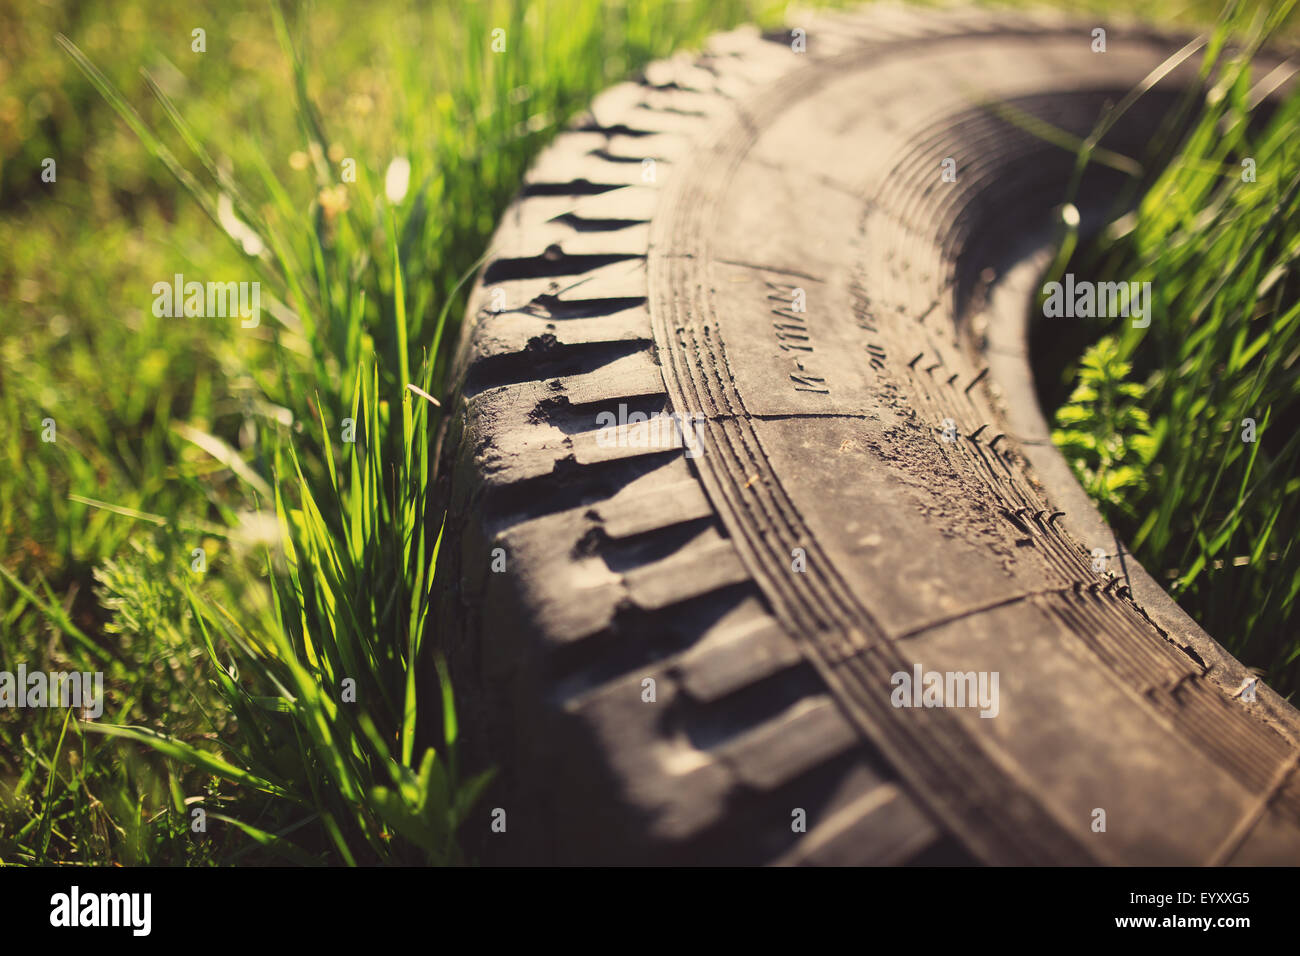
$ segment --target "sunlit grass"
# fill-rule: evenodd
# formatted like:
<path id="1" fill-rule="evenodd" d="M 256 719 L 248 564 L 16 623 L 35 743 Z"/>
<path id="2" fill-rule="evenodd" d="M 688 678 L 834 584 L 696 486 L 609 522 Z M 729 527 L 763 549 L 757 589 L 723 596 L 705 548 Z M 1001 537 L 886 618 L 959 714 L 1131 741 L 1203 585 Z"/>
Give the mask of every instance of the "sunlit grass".
<path id="1" fill-rule="evenodd" d="M 1099 345 L 1123 380 L 1110 384 L 1141 410 L 1142 421 L 1118 419 L 1118 406 L 1073 400 L 1058 412 L 1056 438 L 1102 508 L 1136 554 L 1206 630 L 1285 695 L 1300 687 L 1300 640 L 1294 629 L 1300 586 L 1300 551 L 1294 543 L 1300 513 L 1300 290 L 1294 261 L 1300 253 L 1300 94 L 1292 95 L 1270 116 L 1261 113 L 1262 94 L 1277 80 L 1253 64 L 1254 51 L 1294 6 L 1288 2 L 1264 10 L 1237 10 L 1210 44 L 1206 70 L 1207 103 L 1171 163 L 1132 212 L 1119 218 L 1078 261 L 1092 276 L 1151 282 L 1154 314 L 1149 328 L 1109 329 Z M 1123 488 L 1099 486 L 1096 467 L 1109 446 L 1119 450 L 1138 443 L 1125 468 L 1109 473 Z M 1084 368 L 1078 387 L 1095 387 L 1100 377 Z"/>
<path id="2" fill-rule="evenodd" d="M 457 774 L 452 691 L 439 678 L 429 600 L 442 519 L 427 501 L 442 364 L 464 301 L 460 293 L 531 157 L 596 92 L 652 58 L 734 23 L 773 15 L 777 7 L 753 3 L 566 2 L 435 5 L 417 12 L 397 4 L 283 13 L 274 4 L 146 21 L 128 11 L 110 54 L 102 25 L 120 19 L 111 7 L 41 18 L 52 28 L 33 64 L 61 120 L 26 156 L 60 153 L 59 191 L 46 195 L 20 179 L 3 229 L 23 250 L 0 280 L 20 293 L 2 328 L 4 410 L 20 429 L 2 444 L 17 480 L 0 481 L 0 516 L 4 523 L 4 661 L 106 670 L 110 705 L 101 722 L 67 727 L 58 711 L 0 718 L 0 859 L 147 862 L 458 862 L 456 832 L 486 780 Z M 159 320 L 150 311 L 152 284 L 179 272 L 209 280 L 261 282 L 262 322 L 252 330 L 222 319 Z M 107 136 L 131 193 L 119 196 L 86 159 Z M 407 189 L 390 195 L 387 173 L 406 168 Z M 207 27 L 206 53 L 189 49 L 194 26 Z M 41 442 L 40 421 L 56 418 L 58 441 Z M 192 549 L 204 548 L 207 571 L 191 571 Z M 494 29 L 506 30 L 504 53 L 492 51 Z M 207 833 L 194 832 L 195 810 L 205 810 Z"/>

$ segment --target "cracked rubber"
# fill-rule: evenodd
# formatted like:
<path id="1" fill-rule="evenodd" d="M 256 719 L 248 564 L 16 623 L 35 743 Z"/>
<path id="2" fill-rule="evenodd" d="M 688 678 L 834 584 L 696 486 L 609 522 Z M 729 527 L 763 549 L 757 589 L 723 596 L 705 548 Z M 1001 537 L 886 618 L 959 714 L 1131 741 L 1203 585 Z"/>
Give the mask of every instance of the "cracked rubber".
<path id="1" fill-rule="evenodd" d="M 1254 703 L 1232 696 L 1244 671 L 1127 560 L 1123 577 L 1094 572 L 1095 516 L 1060 511 L 1080 490 L 1052 467 L 1050 443 L 1016 412 L 1033 395 L 995 351 L 1006 319 L 994 308 L 1003 279 L 1043 250 L 1074 159 L 986 105 L 996 101 L 1084 137 L 1103 110 L 1186 42 L 1133 25 L 1110 25 L 1105 55 L 1090 52 L 1092 26 L 1042 15 L 874 8 L 807 20 L 805 52 L 792 50 L 791 35 L 738 30 L 605 92 L 537 161 L 503 219 L 470 304 L 448 390 L 437 482 L 449 514 L 436 588 L 470 761 L 500 769 L 487 805 L 504 810 L 505 832 L 471 824 L 470 844 L 484 863 L 1173 864 L 1300 862 L 1298 714 L 1264 687 Z M 893 707 L 891 675 L 924 671 L 998 673 L 997 716 L 973 707 Z M 1106 136 L 1104 146 L 1138 156 L 1196 71 L 1192 57 Z M 601 415 L 691 415 L 686 446 L 670 431 L 613 441 Z M 1086 177 L 1080 204 L 1087 224 L 1117 183 L 1103 172 Z M 946 158 L 955 159 L 956 183 L 941 178 Z"/>

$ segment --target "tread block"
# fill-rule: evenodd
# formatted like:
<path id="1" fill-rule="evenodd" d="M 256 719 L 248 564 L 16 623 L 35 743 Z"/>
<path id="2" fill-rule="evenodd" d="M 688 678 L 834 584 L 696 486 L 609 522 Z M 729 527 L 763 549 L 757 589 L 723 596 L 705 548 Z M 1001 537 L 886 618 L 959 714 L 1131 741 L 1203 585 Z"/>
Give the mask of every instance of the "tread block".
<path id="1" fill-rule="evenodd" d="M 780 716 L 760 725 L 725 747 L 719 755 L 733 770 L 744 784 L 761 789 L 771 789 L 807 770 L 858 745 L 858 734 L 828 694 L 797 702 Z"/>
<path id="2" fill-rule="evenodd" d="M 612 538 L 619 539 L 658 530 L 689 521 L 713 516 L 711 504 L 696 480 L 688 476 L 681 481 L 652 490 L 625 489 L 606 502 L 592 509 L 595 518 L 606 535 Z"/>
<path id="3" fill-rule="evenodd" d="M 828 866 L 895 865 L 905 862 L 939 841 L 942 834 L 897 786 L 887 783 L 862 793 L 857 799 L 835 811 L 819 823 L 777 862 L 778 866 Z"/>
<path id="4" fill-rule="evenodd" d="M 568 320 L 563 322 L 548 322 L 546 318 L 519 312 L 489 314 L 482 319 L 483 332 L 472 344 L 474 362 L 516 356 L 521 365 L 535 362 L 541 358 L 586 346 L 639 343 L 650 347 L 653 339 L 648 312 L 643 306 L 634 306 L 597 318 Z"/>
<path id="5" fill-rule="evenodd" d="M 753 683 L 800 664 L 803 658 L 793 641 L 769 617 L 756 617 L 748 627 L 714 630 L 693 648 L 683 654 L 677 665 L 678 678 L 685 692 L 700 702 L 716 701 Z"/>
<path id="6" fill-rule="evenodd" d="M 470 305 L 470 314 L 480 316 L 495 314 L 497 305 L 504 311 L 522 311 L 549 318 L 586 317 L 603 314 L 647 299 L 645 258 L 634 258 L 594 268 L 577 277 L 521 277 L 499 282 L 482 281 Z M 498 287 L 502 290 L 500 298 L 493 294 Z"/>
<path id="7" fill-rule="evenodd" d="M 749 574 L 729 541 L 719 540 L 706 546 L 693 548 L 687 553 L 680 553 L 625 575 L 625 583 L 630 597 L 641 609 L 652 610 L 668 607 L 681 601 L 749 580 Z"/>

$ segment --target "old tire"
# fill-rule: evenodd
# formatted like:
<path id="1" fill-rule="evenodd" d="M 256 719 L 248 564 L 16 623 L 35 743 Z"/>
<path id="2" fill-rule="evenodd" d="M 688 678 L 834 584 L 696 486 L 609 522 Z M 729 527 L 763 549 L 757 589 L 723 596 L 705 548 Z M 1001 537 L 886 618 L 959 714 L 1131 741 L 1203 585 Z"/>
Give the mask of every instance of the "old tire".
<path id="1" fill-rule="evenodd" d="M 997 101 L 1083 136 L 1104 108 L 1186 42 L 1138 27 L 1109 24 L 1106 55 L 1091 52 L 1091 25 L 1039 16 L 875 8 L 798 25 L 807 43 L 740 30 L 608 91 L 540 157 L 502 222 L 468 310 L 440 441 L 439 488 L 449 512 L 437 587 L 470 760 L 499 766 L 498 779 L 468 838 L 484 862 L 1162 864 L 1300 862 L 1299 714 L 1265 688 L 1253 703 L 1234 696 L 1244 669 L 1179 611 L 1128 557 L 1118 579 L 1092 571 L 1092 548 L 1118 549 L 1045 438 L 1016 331 L 1025 307 L 999 308 L 999 290 L 1042 250 L 1073 159 L 985 104 Z M 999 674 L 998 714 L 985 718 L 977 707 L 893 707 L 892 675 L 923 671 Z M 674 447 L 670 435 L 600 430 L 621 409 L 623 413 L 698 415 L 695 447 Z M 1173 103 L 1166 93 L 1145 96 L 1105 143 L 1139 153 Z M 1085 224 L 1114 184 L 1102 173 L 1084 182 Z M 1194 76 L 1194 56 L 1162 88 Z M 944 159 L 955 159 L 956 182 L 942 181 Z"/>

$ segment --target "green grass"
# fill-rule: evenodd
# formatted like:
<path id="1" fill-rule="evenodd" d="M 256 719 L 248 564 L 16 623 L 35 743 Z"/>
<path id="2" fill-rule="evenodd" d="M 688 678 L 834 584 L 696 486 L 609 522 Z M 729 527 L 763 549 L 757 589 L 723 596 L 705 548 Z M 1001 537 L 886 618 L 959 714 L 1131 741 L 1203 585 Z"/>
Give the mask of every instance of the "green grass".
<path id="1" fill-rule="evenodd" d="M 779 15 L 778 5 L 746 2 L 603 3 L 595 0 L 531 3 L 327 6 L 215 5 L 186 14 L 112 5 L 40 5 L 0 16 L 5 84 L 0 241 L 16 253 L 0 265 L 0 396 L 7 422 L 0 496 L 0 664 L 105 671 L 108 705 L 101 721 L 83 723 L 56 709 L 0 712 L 0 862 L 235 863 L 459 863 L 457 834 L 488 778 L 457 773 L 455 706 L 439 671 L 429 601 L 442 520 L 426 499 L 443 364 L 464 299 L 459 293 L 532 156 L 591 96 L 649 60 L 738 22 Z M 261 281 L 262 324 L 247 330 L 236 320 L 155 318 L 151 287 L 178 272 L 201 281 Z M 386 196 L 385 175 L 396 159 L 410 163 L 406 194 Z M 56 183 L 39 181 L 44 157 L 57 159 Z M 206 52 L 191 50 L 192 28 L 206 28 Z M 489 48 L 495 28 L 506 29 L 506 53 Z M 44 419 L 56 420 L 56 442 L 42 441 Z M 206 571 L 192 571 L 194 548 L 205 550 Z"/>
<path id="2" fill-rule="evenodd" d="M 1132 212 L 1122 215 L 1076 260 L 1072 270 L 1100 278 L 1151 282 L 1154 314 L 1149 328 L 1093 324 L 1090 334 L 1101 337 L 1077 366 L 1074 392 L 1057 413 L 1055 439 L 1098 504 L 1138 557 L 1207 631 L 1284 695 L 1300 689 L 1300 637 L 1294 631 L 1300 585 L 1300 548 L 1294 547 L 1300 502 L 1300 290 L 1295 264 L 1300 245 L 1300 93 L 1290 96 L 1269 116 L 1249 94 L 1267 72 L 1251 64 L 1258 44 L 1289 16 L 1291 2 L 1265 9 L 1229 11 L 1208 48 L 1204 71 L 1207 102 L 1167 166 Z M 1242 168 L 1247 158 L 1255 164 L 1252 182 Z"/>

